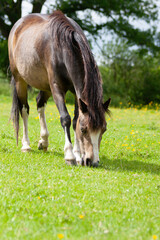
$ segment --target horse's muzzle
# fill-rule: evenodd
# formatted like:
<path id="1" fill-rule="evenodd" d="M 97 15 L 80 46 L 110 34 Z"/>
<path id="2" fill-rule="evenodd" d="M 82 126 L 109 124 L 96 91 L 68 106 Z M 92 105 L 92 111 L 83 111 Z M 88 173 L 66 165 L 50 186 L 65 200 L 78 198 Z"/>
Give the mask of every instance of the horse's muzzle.
<path id="1" fill-rule="evenodd" d="M 93 162 L 93 160 L 89 158 L 85 158 L 87 159 L 83 160 L 83 164 L 81 165 L 92 167 L 98 167 L 99 163 L 99 161 L 95 162 Z"/>

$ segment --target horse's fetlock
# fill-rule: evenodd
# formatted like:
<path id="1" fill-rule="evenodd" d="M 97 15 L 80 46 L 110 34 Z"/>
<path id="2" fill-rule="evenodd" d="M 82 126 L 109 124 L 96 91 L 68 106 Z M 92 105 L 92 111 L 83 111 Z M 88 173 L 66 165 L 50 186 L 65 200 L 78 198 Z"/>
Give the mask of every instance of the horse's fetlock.
<path id="1" fill-rule="evenodd" d="M 42 138 L 39 140 L 38 147 L 39 150 L 46 148 L 47 149 L 49 145 L 49 143 L 48 139 L 44 139 Z"/>
<path id="2" fill-rule="evenodd" d="M 69 151 L 73 151 L 73 147 L 71 143 L 69 144 L 65 144 L 64 149 L 65 152 L 69 150 Z"/>
<path id="3" fill-rule="evenodd" d="M 23 152 L 30 151 L 31 150 L 30 145 L 29 139 L 24 139 L 23 137 L 22 142 L 22 146 L 21 151 Z"/>
<path id="4" fill-rule="evenodd" d="M 47 139 L 48 139 L 49 135 L 49 132 L 47 131 L 42 131 L 44 132 L 41 132 L 40 136 L 42 137 L 40 138 Z"/>

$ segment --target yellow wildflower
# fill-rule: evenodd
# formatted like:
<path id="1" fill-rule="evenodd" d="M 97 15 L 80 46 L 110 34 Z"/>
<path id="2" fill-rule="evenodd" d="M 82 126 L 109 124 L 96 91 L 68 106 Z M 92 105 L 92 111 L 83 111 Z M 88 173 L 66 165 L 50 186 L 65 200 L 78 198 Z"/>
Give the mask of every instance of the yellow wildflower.
<path id="1" fill-rule="evenodd" d="M 57 235 L 59 239 L 63 239 L 64 237 L 64 235 L 63 234 L 59 234 Z"/>
<path id="2" fill-rule="evenodd" d="M 158 239 L 157 238 L 157 235 L 153 235 L 152 238 L 154 240 Z"/>
<path id="3" fill-rule="evenodd" d="M 83 215 L 79 215 L 79 218 L 82 219 L 86 216 Z"/>

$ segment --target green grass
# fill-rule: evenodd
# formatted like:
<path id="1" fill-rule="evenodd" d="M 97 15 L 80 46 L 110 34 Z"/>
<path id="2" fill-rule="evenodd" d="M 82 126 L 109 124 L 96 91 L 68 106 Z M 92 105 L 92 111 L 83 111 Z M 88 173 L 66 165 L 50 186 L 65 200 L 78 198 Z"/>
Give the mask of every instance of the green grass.
<path id="1" fill-rule="evenodd" d="M 30 153 L 21 153 L 21 140 L 17 148 L 13 127 L 11 123 L 8 123 L 11 105 L 11 99 L 6 96 L 1 96 L 0 109 L 1 114 L 0 121 L 0 239 L 38 239 L 52 239 L 87 240 L 91 239 L 100 240 L 106 239 L 139 240 L 145 240 L 160 239 L 160 110 L 148 110 L 145 108 L 140 110 L 134 109 L 111 109 L 113 116 L 112 118 L 107 117 L 108 123 L 108 131 L 104 134 L 101 145 L 100 156 L 101 161 L 98 169 L 83 167 L 70 167 L 66 165 L 63 158 L 64 136 L 62 128 L 59 121 L 59 115 L 56 107 L 54 103 L 50 101 L 47 106 L 46 111 L 47 122 L 50 135 L 50 145 L 47 153 L 42 152 L 37 150 L 40 129 L 37 111 L 35 101 L 30 100 L 29 134 L 32 150 Z M 73 105 L 67 105 L 72 117 L 73 117 Z M 22 136 L 22 127 L 20 130 L 20 140 Z"/>

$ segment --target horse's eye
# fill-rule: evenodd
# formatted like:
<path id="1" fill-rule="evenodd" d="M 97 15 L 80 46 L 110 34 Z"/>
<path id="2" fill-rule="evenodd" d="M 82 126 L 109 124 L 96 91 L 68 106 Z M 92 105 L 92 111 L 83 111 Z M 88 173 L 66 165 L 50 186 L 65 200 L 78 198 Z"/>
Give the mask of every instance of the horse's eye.
<path id="1" fill-rule="evenodd" d="M 86 134 L 87 132 L 87 128 L 81 128 L 81 132 L 82 134 Z"/>

